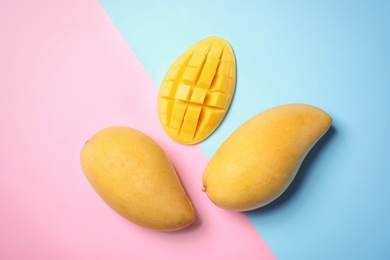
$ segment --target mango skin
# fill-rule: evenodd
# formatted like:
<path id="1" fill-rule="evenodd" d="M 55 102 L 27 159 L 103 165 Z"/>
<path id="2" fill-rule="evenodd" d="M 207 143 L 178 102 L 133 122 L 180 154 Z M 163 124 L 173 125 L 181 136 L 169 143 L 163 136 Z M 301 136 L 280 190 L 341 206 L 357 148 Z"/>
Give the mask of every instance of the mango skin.
<path id="1" fill-rule="evenodd" d="M 246 211 L 256 209 L 268 204 L 277 198 L 286 190 L 293 180 L 304 158 L 315 144 L 328 131 L 333 119 L 324 111 L 314 106 L 303 104 L 289 104 L 272 108 L 257 115 L 246 122 L 240 127 L 223 143 L 210 160 L 205 169 L 203 176 L 203 188 L 212 202 L 222 208 L 235 211 Z"/>
<path id="2" fill-rule="evenodd" d="M 196 217 L 194 209 L 181 184 L 171 163 L 163 150 L 155 141 L 145 134 L 135 129 L 119 126 L 115 126 L 101 130 L 88 140 L 82 149 L 80 159 L 82 169 L 91 186 L 108 205 L 123 217 L 136 224 L 151 229 L 163 231 L 173 231 L 187 227 L 195 221 Z"/>

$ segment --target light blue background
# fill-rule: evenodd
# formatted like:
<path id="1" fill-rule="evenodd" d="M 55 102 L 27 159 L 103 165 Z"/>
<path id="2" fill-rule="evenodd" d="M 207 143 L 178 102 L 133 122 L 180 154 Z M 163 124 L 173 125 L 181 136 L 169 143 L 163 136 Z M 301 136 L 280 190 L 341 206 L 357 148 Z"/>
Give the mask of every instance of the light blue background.
<path id="1" fill-rule="evenodd" d="M 297 102 L 315 105 L 327 111 L 334 119 L 332 128 L 308 155 L 292 185 L 278 200 L 266 207 L 247 213 L 256 228 L 278 259 L 390 259 L 390 207 L 389 203 L 390 193 L 389 149 L 390 145 L 390 1 L 222 1 L 151 1 L 99 0 L 102 5 L 158 86 L 172 62 L 184 51 L 198 41 L 212 35 L 222 36 L 232 44 L 237 60 L 237 84 L 234 99 L 226 118 L 214 134 L 199 145 L 209 159 L 225 139 L 246 120 L 265 109 L 278 105 Z"/>

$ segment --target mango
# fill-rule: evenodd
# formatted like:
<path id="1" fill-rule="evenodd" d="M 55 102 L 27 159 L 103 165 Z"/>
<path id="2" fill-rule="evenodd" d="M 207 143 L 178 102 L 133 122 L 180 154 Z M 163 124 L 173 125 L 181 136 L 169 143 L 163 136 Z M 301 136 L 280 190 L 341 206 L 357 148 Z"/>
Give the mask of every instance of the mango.
<path id="1" fill-rule="evenodd" d="M 213 203 L 222 208 L 235 211 L 246 211 L 259 208 L 275 200 L 287 189 L 295 177 L 303 160 L 314 145 L 327 131 L 331 125 L 332 119 L 326 112 L 314 106 L 303 104 L 288 104 L 269 109 L 251 118 L 236 130 L 220 147 L 211 158 L 203 173 L 203 185 L 202 189 Z"/>
<path id="2" fill-rule="evenodd" d="M 226 114 L 231 102 L 235 88 L 236 80 L 236 66 L 234 54 L 232 48 L 226 40 L 220 37 L 213 36 L 202 40 L 191 47 L 180 56 L 171 66 L 168 70 L 162 82 L 158 96 L 158 113 L 160 122 L 164 130 L 170 138 L 179 143 L 184 144 L 193 144 L 198 143 L 205 139 L 214 132 L 221 122 Z"/>
<path id="3" fill-rule="evenodd" d="M 195 211 L 171 163 L 162 148 L 151 138 L 145 134 L 135 129 L 121 126 L 113 126 L 101 130 L 85 143 L 80 155 L 80 161 L 82 169 L 87 179 L 95 191 L 110 207 L 122 216 L 137 225 L 156 230 L 165 231 L 173 231 L 187 227 L 195 221 L 196 217 Z"/>

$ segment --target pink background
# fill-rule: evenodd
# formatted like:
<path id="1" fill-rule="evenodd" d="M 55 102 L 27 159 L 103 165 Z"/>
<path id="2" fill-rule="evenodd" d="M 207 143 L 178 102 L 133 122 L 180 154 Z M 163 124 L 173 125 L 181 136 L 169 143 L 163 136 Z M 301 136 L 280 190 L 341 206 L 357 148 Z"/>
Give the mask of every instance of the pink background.
<path id="1" fill-rule="evenodd" d="M 245 214 L 228 212 L 213 205 L 201 191 L 201 176 L 207 160 L 198 146 L 185 146 L 174 143 L 163 132 L 158 122 L 156 104 L 157 88 L 121 35 L 96 1 L 6 1 L 0 10 L 0 34 L 2 38 L 0 48 L 0 120 L 1 124 L 0 147 L 0 259 L 165 259 L 261 259 L 275 259 L 272 254 Z M 79 154 L 84 142 L 100 129 L 114 125 L 124 125 L 136 128 L 146 133 L 159 143 L 171 159 L 197 211 L 198 221 L 191 227 L 178 232 L 166 233 L 148 230 L 137 226 L 125 220 L 114 212 L 100 199 L 87 182 L 79 165 Z"/>

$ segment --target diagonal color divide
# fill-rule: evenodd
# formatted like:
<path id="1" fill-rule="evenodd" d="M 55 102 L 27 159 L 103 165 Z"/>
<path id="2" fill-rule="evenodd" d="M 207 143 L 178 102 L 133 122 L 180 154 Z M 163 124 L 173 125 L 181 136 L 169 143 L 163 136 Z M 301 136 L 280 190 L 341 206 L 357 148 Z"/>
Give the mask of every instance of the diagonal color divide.
<path id="1" fill-rule="evenodd" d="M 290 103 L 305 103 L 315 105 L 327 111 L 334 119 L 331 130 L 309 154 L 291 186 L 279 199 L 270 205 L 246 214 L 276 256 L 280 259 L 389 259 L 390 215 L 387 198 L 390 196 L 388 166 L 389 129 L 390 113 L 381 112 L 389 110 L 390 84 L 388 69 L 390 65 L 390 2 L 361 0 L 352 5 L 347 1 L 241 1 L 182 1 L 170 0 L 162 1 L 98 0 L 128 43 L 156 85 L 160 85 L 166 71 L 175 58 L 200 39 L 213 35 L 222 36 L 230 42 L 234 50 L 237 62 L 237 86 L 233 101 L 225 118 L 213 135 L 198 145 L 209 159 L 231 133 L 247 120 L 257 113 L 278 105 Z"/>
<path id="2" fill-rule="evenodd" d="M 157 88 L 126 42 L 96 1 L 67 1 L 61 4 L 41 0 L 33 3 L 25 3 L 22 7 L 15 2 L 9 3 L 6 9 L 1 9 L 0 16 L 6 27 L 3 33 L 8 40 L 0 51 L 2 59 L 0 64 L 5 74 L 0 79 L 0 85 L 4 87 L 0 96 L 2 129 L 0 152 L 2 162 L 0 180 L 0 231 L 0 258 L 5 259 L 221 259 L 275 259 L 272 254 L 245 214 L 228 212 L 215 207 L 201 191 L 201 175 L 207 160 L 198 146 L 183 146 L 172 142 L 162 130 L 157 117 Z M 197 211 L 198 221 L 190 228 L 174 233 L 157 232 L 144 229 L 129 223 L 114 212 L 96 195 L 84 177 L 79 164 L 79 153 L 84 142 L 100 129 L 111 125 L 125 125 L 139 129 L 154 138 L 163 148 L 171 159 Z"/>

